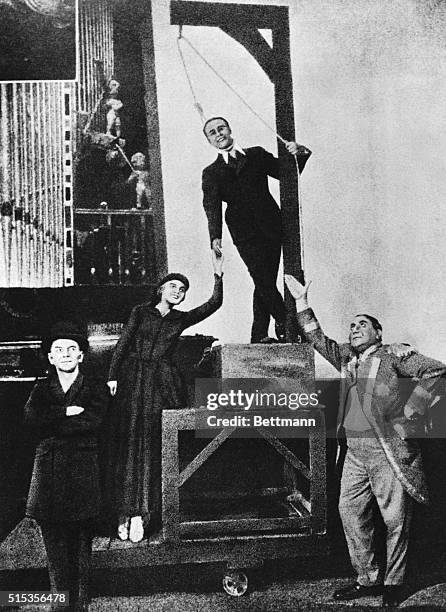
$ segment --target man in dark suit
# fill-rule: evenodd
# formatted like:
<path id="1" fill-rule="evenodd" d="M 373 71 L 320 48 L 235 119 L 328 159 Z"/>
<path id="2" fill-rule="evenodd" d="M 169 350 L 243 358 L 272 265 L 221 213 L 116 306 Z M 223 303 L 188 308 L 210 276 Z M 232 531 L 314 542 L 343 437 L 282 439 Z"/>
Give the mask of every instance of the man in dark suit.
<path id="1" fill-rule="evenodd" d="M 71 611 L 83 612 L 88 609 L 88 579 L 92 540 L 92 520 L 99 515 L 100 505 L 99 492 L 98 435 L 106 410 L 108 395 L 105 385 L 89 379 L 80 372 L 79 366 L 88 347 L 88 339 L 75 325 L 67 323 L 61 323 L 54 326 L 50 336 L 42 342 L 42 347 L 54 369 L 47 378 L 36 384 L 25 407 L 25 423 L 36 429 L 39 436 L 27 504 L 26 514 L 37 521 L 41 529 L 47 555 L 51 590 L 53 594 L 69 590 Z M 60 601 L 60 609 L 68 610 Z M 56 603 L 52 609 L 59 609 Z"/>
<path id="2" fill-rule="evenodd" d="M 227 203 L 225 219 L 233 241 L 254 282 L 252 338 L 251 343 L 272 341 L 267 335 L 271 315 L 275 320 L 278 339 L 284 342 L 286 313 L 283 299 L 276 286 L 282 241 L 282 230 L 280 209 L 268 189 L 268 176 L 278 179 L 280 173 L 279 160 L 259 146 L 243 149 L 235 143 L 228 121 L 220 116 L 206 120 L 203 131 L 209 143 L 219 151 L 217 160 L 204 169 L 202 174 L 203 204 L 208 220 L 211 247 L 219 256 L 222 252 L 222 201 Z M 296 156 L 301 173 L 311 153 L 308 149 L 294 142 L 287 142 L 286 147 L 289 153 Z"/>

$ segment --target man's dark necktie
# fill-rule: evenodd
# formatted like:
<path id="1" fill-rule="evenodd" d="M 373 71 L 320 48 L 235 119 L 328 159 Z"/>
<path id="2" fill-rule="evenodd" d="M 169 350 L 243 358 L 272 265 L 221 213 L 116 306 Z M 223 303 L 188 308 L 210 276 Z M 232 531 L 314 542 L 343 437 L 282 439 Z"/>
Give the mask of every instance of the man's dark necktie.
<path id="1" fill-rule="evenodd" d="M 236 169 L 239 161 L 242 156 L 242 154 L 238 151 L 236 149 L 235 153 L 235 157 L 234 157 L 230 154 L 229 153 L 228 161 L 228 165 L 233 168 Z"/>

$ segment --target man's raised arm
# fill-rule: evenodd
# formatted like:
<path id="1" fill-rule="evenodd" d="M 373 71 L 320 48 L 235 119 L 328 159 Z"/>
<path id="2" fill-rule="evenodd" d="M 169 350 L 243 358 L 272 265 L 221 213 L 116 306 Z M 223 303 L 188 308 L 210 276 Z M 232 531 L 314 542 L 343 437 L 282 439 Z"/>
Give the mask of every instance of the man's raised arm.
<path id="1" fill-rule="evenodd" d="M 308 304 L 308 291 L 311 281 L 303 285 L 293 276 L 285 274 L 284 278 L 287 286 L 296 304 L 297 320 L 300 327 L 304 332 L 307 341 L 312 344 L 317 351 L 338 370 L 341 371 L 342 352 L 348 349 L 348 345 L 340 345 L 335 341 L 325 336 L 313 311 Z"/>

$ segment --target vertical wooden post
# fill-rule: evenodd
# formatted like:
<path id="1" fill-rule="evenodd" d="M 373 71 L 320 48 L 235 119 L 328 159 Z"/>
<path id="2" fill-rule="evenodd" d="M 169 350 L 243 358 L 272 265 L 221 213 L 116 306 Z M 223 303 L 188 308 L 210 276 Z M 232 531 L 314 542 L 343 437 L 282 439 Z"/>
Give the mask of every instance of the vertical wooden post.
<path id="1" fill-rule="evenodd" d="M 167 255 L 162 175 L 157 90 L 155 63 L 151 1 L 145 0 L 144 5 L 144 15 L 140 27 L 140 39 L 141 43 L 143 72 L 145 89 L 145 103 L 150 171 L 152 179 L 151 187 L 152 191 L 153 219 L 155 242 L 156 273 L 161 276 L 167 272 Z"/>
<path id="2" fill-rule="evenodd" d="M 288 153 L 283 145 L 279 141 L 278 146 L 281 170 L 280 189 L 280 194 L 283 229 L 283 256 L 284 272 L 295 276 L 300 282 L 304 282 L 304 276 L 302 260 L 298 182 L 299 178 L 297 164 L 295 158 Z M 276 120 L 277 132 L 287 140 L 295 141 L 295 130 L 292 75 L 291 70 L 289 19 L 287 7 L 280 7 L 280 12 L 276 13 L 276 22 L 272 30 L 273 36 L 275 101 Z M 286 329 L 288 341 L 295 342 L 299 340 L 299 334 L 297 326 L 294 300 L 285 286 L 285 301 L 287 313 Z"/>
<path id="3" fill-rule="evenodd" d="M 180 519 L 179 514 L 180 507 L 179 500 L 179 461 L 178 432 L 176 420 L 168 418 L 168 413 L 163 411 L 162 420 L 162 464 L 161 468 L 162 480 L 162 515 L 163 535 L 165 540 L 170 541 L 175 541 L 179 539 L 179 535 L 178 528 Z"/>

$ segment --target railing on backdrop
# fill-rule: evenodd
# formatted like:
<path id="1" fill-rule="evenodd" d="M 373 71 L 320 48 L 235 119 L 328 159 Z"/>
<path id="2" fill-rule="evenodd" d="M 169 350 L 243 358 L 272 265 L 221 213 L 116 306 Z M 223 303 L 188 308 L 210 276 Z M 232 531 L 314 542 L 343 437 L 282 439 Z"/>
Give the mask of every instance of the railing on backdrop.
<path id="1" fill-rule="evenodd" d="M 81 284 L 107 284 L 120 285 L 129 284 L 136 285 L 153 283 L 152 273 L 155 268 L 155 257 L 153 235 L 153 219 L 151 210 L 130 210 L 122 209 L 118 210 L 76 209 L 76 218 L 75 244 L 76 252 L 76 283 Z"/>

